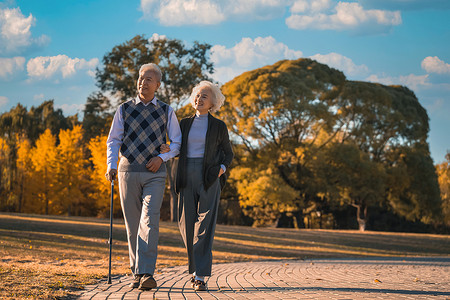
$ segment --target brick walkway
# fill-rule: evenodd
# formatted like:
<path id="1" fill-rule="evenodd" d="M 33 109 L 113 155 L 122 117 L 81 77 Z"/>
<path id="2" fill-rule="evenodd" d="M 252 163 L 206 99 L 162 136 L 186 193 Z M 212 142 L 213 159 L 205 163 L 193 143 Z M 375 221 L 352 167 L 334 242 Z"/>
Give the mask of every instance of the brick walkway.
<path id="1" fill-rule="evenodd" d="M 235 263 L 213 265 L 213 276 L 207 280 L 208 292 L 194 292 L 190 285 L 186 266 L 161 269 L 155 277 L 159 286 L 155 290 L 142 292 L 128 287 L 132 277 L 113 278 L 113 282 L 110 286 L 104 281 L 92 286 L 87 286 L 78 299 L 343 299 L 450 299 L 450 258 L 360 258 L 358 259 L 316 259 L 300 261 L 279 261 Z"/>

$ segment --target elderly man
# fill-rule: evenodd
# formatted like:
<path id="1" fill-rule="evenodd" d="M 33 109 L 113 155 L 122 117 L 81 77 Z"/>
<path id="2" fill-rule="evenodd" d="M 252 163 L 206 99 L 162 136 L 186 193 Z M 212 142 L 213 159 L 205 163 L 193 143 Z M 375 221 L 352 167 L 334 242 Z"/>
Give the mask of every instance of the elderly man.
<path id="1" fill-rule="evenodd" d="M 166 172 L 165 162 L 178 154 L 181 143 L 181 133 L 178 121 L 172 108 L 155 97 L 155 93 L 160 86 L 162 74 L 158 66 L 152 63 L 143 65 L 140 69 L 137 85 L 138 95 L 134 98 L 120 105 L 115 114 L 107 141 L 107 169 L 106 178 L 111 181 L 118 174 L 120 197 L 127 232 L 130 264 L 134 279 L 130 286 L 142 290 L 147 290 L 157 287 L 156 281 L 153 277 L 157 256 L 157 245 L 159 234 L 159 227 L 160 211 L 165 186 Z M 170 151 L 162 154 L 160 152 L 161 145 L 166 144 L 166 135 L 170 141 Z M 119 151 L 121 156 L 118 169 L 117 164 Z"/>

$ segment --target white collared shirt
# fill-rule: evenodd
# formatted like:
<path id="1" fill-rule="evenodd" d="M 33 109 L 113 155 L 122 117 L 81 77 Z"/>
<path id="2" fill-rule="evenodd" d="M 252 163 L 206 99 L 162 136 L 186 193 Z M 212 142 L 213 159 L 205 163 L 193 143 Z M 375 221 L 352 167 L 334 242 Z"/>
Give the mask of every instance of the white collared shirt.
<path id="1" fill-rule="evenodd" d="M 107 141 L 107 164 L 108 170 L 113 169 L 117 169 L 117 163 L 119 156 L 119 151 L 122 145 L 124 134 L 124 120 L 122 115 L 122 111 L 119 106 L 114 116 Z M 170 143 L 170 152 L 157 155 L 165 162 L 178 155 L 181 145 L 181 132 L 177 118 L 172 107 L 169 106 L 167 130 Z M 146 104 L 136 95 L 136 103 L 142 102 L 143 105 L 147 106 L 151 104 L 156 106 L 157 100 L 156 96 Z"/>

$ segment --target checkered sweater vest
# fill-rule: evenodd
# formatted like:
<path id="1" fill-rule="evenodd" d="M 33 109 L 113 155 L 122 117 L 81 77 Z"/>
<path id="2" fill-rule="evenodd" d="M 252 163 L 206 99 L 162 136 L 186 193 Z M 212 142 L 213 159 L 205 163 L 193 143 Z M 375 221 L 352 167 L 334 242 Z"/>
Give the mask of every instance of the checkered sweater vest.
<path id="1" fill-rule="evenodd" d="M 123 142 L 120 151 L 121 157 L 119 165 L 119 171 L 138 172 L 148 172 L 145 166 L 151 158 L 158 155 L 161 144 L 166 143 L 166 137 L 168 118 L 168 114 L 169 106 L 158 100 L 156 105 L 150 104 L 146 106 L 141 102 L 137 104 L 135 98 L 124 103 L 120 107 L 124 121 L 124 133 Z"/>

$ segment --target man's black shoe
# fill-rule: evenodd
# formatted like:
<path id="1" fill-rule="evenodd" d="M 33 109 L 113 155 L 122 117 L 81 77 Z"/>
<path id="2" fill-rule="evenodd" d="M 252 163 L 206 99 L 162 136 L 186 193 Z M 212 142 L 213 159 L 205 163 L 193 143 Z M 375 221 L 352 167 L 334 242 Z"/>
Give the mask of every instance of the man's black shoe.
<path id="1" fill-rule="evenodd" d="M 153 288 L 157 287 L 157 284 L 155 280 L 152 275 L 148 274 L 144 274 L 141 279 L 140 281 L 139 290 L 150 290 Z"/>
<path id="2" fill-rule="evenodd" d="M 129 287 L 134 288 L 138 288 L 140 284 L 140 281 L 143 275 L 137 274 L 135 275 L 134 276 L 133 280 L 129 285 Z"/>

